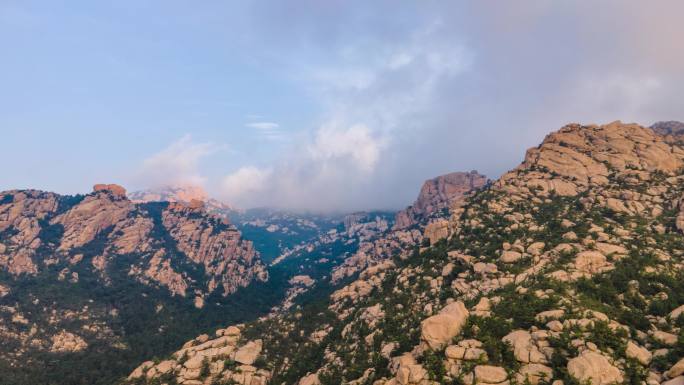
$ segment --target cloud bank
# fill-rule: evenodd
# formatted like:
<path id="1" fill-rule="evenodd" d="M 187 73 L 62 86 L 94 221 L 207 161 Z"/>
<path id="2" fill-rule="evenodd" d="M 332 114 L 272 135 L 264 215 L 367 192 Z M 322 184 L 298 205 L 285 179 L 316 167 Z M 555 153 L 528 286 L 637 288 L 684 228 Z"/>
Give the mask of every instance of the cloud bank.
<path id="1" fill-rule="evenodd" d="M 451 171 L 477 169 L 493 177 L 513 167 L 522 159 L 525 149 L 540 142 L 545 134 L 569 122 L 604 123 L 618 119 L 648 124 L 660 119 L 684 119 L 679 103 L 684 87 L 684 25 L 677 20 L 684 10 L 682 2 L 667 1 L 654 5 L 636 1 L 491 3 L 487 2 L 422 2 L 417 6 L 387 1 L 350 7 L 338 2 L 300 2 L 294 9 L 255 5 L 252 15 L 263 28 L 253 31 L 256 37 L 287 48 L 288 53 L 275 49 L 266 54 L 269 59 L 276 60 L 321 103 L 325 111 L 311 132 L 269 164 L 243 166 L 223 179 L 223 198 L 248 206 L 273 205 L 313 209 L 387 207 L 400 207 L 411 203 L 424 179 Z"/>
<path id="2" fill-rule="evenodd" d="M 447 172 L 477 170 L 493 178 L 519 164 L 527 148 L 538 144 L 547 133 L 569 122 L 604 123 L 618 119 L 648 125 L 657 120 L 684 120 L 680 101 L 684 93 L 684 24 L 679 21 L 684 2 L 668 0 L 652 4 L 634 0 L 558 2 L 442 2 L 398 3 L 394 1 L 348 2 L 302 0 L 283 4 L 257 0 L 239 8 L 239 34 L 227 33 L 223 38 L 238 41 L 245 51 L 234 50 L 236 57 L 259 69 L 268 81 L 243 92 L 258 93 L 264 104 L 248 106 L 259 114 L 242 114 L 243 122 L 224 131 L 215 142 L 230 142 L 235 157 L 207 160 L 219 148 L 210 142 L 199 143 L 186 136 L 145 160 L 138 179 L 153 185 L 187 183 L 205 185 L 213 196 L 242 207 L 270 206 L 311 210 L 397 209 L 412 203 L 424 180 Z M 288 107 L 272 106 L 271 95 L 282 85 L 294 89 L 298 98 L 278 99 Z"/>

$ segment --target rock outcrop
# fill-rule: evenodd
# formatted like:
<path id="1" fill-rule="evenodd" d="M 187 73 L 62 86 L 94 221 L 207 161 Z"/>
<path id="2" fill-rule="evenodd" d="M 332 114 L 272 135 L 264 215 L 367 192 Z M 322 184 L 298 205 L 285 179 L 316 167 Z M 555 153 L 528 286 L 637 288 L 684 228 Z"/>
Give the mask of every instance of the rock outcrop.
<path id="1" fill-rule="evenodd" d="M 464 304 L 459 301 L 448 305 L 437 314 L 426 319 L 421 323 L 421 339 L 426 342 L 429 347 L 433 349 L 437 349 L 447 344 L 460 333 L 467 320 L 469 313 Z"/>
<path id="2" fill-rule="evenodd" d="M 72 333 L 63 330 L 52 338 L 52 345 L 49 351 L 62 353 L 65 352 L 76 352 L 81 351 L 87 348 L 86 342 L 80 337 Z"/>
<path id="3" fill-rule="evenodd" d="M 487 177 L 478 173 L 476 170 L 469 172 L 454 172 L 431 179 L 424 182 L 418 197 L 412 206 L 396 214 L 394 229 L 403 229 L 412 226 L 419 222 L 442 210 L 448 210 L 453 202 L 464 197 L 467 193 L 475 191 L 483 187 L 488 181 Z"/>
<path id="4" fill-rule="evenodd" d="M 260 367 L 255 363 L 261 354 L 262 348 L 262 340 L 250 341 L 244 341 L 239 328 L 233 326 L 217 330 L 214 339 L 205 334 L 185 343 L 183 348 L 173 353 L 169 359 L 156 363 L 148 361 L 140 365 L 128 376 L 129 380 L 159 381 L 162 376 L 168 381 L 171 376 L 178 384 L 197 385 L 220 382 L 241 385 L 266 385 L 271 375 L 270 371 Z"/>
<path id="5" fill-rule="evenodd" d="M 568 372 L 574 377 L 583 382 L 588 382 L 594 385 L 602 385 L 619 384 L 624 381 L 621 371 L 610 362 L 604 355 L 591 351 L 586 351 L 577 357 L 570 360 L 567 366 Z"/>
<path id="6" fill-rule="evenodd" d="M 667 143 L 656 133 L 635 124 L 625 124 L 618 121 L 602 126 L 569 125 L 547 136 L 539 147 L 528 150 L 523 163 L 517 168 L 501 177 L 496 186 L 506 191 L 517 191 L 521 188 L 546 192 L 554 191 L 557 195 L 572 196 L 593 186 L 607 185 L 610 173 L 616 173 L 624 175 L 635 174 L 634 170 L 656 171 L 672 175 L 684 165 L 684 151 L 681 147 Z"/>

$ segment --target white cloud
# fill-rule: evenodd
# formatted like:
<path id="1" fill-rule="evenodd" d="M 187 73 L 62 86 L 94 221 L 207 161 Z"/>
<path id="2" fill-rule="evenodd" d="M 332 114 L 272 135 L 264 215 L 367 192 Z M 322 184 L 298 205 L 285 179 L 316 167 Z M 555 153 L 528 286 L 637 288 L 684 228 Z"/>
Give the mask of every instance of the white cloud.
<path id="1" fill-rule="evenodd" d="M 294 208 L 332 210 L 352 210 L 361 208 L 396 207 L 408 204 L 413 199 L 414 189 L 408 189 L 402 194 L 387 194 L 382 184 L 389 184 L 387 178 L 396 176 L 381 168 L 400 146 L 399 142 L 406 135 L 414 135 L 423 128 L 416 123 L 423 115 L 431 113 L 431 104 L 439 95 L 438 88 L 446 81 L 467 71 L 471 62 L 469 51 L 460 43 L 444 42 L 439 39 L 442 32 L 438 24 L 430 23 L 409 34 L 407 40 L 396 43 L 360 41 L 358 45 L 346 45 L 332 52 L 329 64 L 304 65 L 297 74 L 298 80 L 310 85 L 314 98 L 321 101 L 326 110 L 320 124 L 308 135 L 298 141 L 265 168 L 247 167 L 227 176 L 223 193 L 226 200 L 244 207 L 271 205 Z M 250 122 L 248 127 L 258 129 L 261 134 L 278 134 L 280 127 L 270 121 Z"/>
<path id="2" fill-rule="evenodd" d="M 206 178 L 200 174 L 199 166 L 202 159 L 218 151 L 221 147 L 211 142 L 195 143 L 190 135 L 185 135 L 160 151 L 145 159 L 140 170 L 135 178 L 138 182 L 146 187 L 157 187 L 165 185 L 184 185 L 186 184 L 202 186 L 205 182 Z"/>
<path id="3" fill-rule="evenodd" d="M 277 123 L 271 122 L 254 122 L 246 124 L 247 127 L 254 128 L 260 130 L 272 130 L 277 129 L 281 126 Z"/>
<path id="4" fill-rule="evenodd" d="M 348 160 L 361 171 L 365 173 L 372 172 L 380 157 L 382 143 L 380 139 L 373 138 L 371 131 L 368 127 L 362 124 L 357 124 L 347 128 L 341 128 L 332 122 L 319 129 L 316 133 L 315 141 L 309 147 L 309 151 L 311 156 L 311 160 L 315 162 L 325 162 L 337 160 Z"/>
<path id="5" fill-rule="evenodd" d="M 684 4 L 666 0 L 662 7 L 647 7 L 642 2 L 609 0 L 599 5 L 588 2 L 502 5 L 495 10 L 489 5 L 460 2 L 423 4 L 399 9 L 391 2 L 376 2 L 350 7 L 326 3 L 275 7 L 270 3 L 257 4 L 255 41 L 278 42 L 267 47 L 264 62 L 273 64 L 274 71 L 310 94 L 302 103 L 312 100 L 320 110 L 317 119 L 307 127 L 299 127 L 281 153 L 244 163 L 262 167 L 245 167 L 227 177 L 223 192 L 244 206 L 270 205 L 317 209 L 356 209 L 403 206 L 413 201 L 423 180 L 446 172 L 476 168 L 492 177 L 517 165 L 527 148 L 538 144 L 545 134 L 569 122 L 600 123 L 619 119 L 649 124 L 656 119 L 682 119 L 679 103 L 684 77 L 680 70 L 684 61 L 684 40 L 680 39 L 683 24 L 676 21 Z M 248 118 L 248 127 L 265 139 L 283 137 L 283 128 L 264 117 Z M 281 14 L 289 11 L 296 23 Z M 606 18 L 617 21 L 608 26 Z"/>
<path id="6" fill-rule="evenodd" d="M 264 121 L 259 121 L 257 122 L 252 122 L 245 124 L 246 127 L 254 129 L 257 131 L 257 135 L 261 138 L 272 141 L 282 141 L 287 139 L 287 135 L 279 124 L 274 122 Z"/>
<path id="7" fill-rule="evenodd" d="M 253 166 L 243 167 L 223 178 L 221 197 L 228 202 L 242 207 L 275 206 L 303 209 L 325 210 L 342 209 L 350 209 L 358 197 L 357 193 L 349 190 L 372 180 L 382 153 L 384 144 L 382 139 L 374 136 L 369 128 L 361 124 L 345 126 L 340 123 L 330 123 L 319 128 L 306 144 L 300 144 L 285 154 L 270 166 L 261 168 Z"/>
<path id="8" fill-rule="evenodd" d="M 273 172 L 269 169 L 260 169 L 256 167 L 248 166 L 241 168 L 224 178 L 222 184 L 222 192 L 227 201 L 233 204 L 241 204 L 248 201 L 248 197 L 252 194 L 261 192 L 269 186 L 269 180 Z"/>

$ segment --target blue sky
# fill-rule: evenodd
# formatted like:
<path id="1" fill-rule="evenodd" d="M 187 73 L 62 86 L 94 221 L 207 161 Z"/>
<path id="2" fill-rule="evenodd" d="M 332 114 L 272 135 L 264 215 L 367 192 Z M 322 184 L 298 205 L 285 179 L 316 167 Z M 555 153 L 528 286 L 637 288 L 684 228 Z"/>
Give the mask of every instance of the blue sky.
<path id="1" fill-rule="evenodd" d="M 0 133 L 2 139 L 0 189 L 36 188 L 66 193 L 87 192 L 95 182 L 117 182 L 133 190 L 171 184 L 201 184 L 215 197 L 244 207 L 268 205 L 319 210 L 404 207 L 413 200 L 424 179 L 451 171 L 476 169 L 494 177 L 518 164 L 526 148 L 536 145 L 545 134 L 569 122 L 603 123 L 618 119 L 647 124 L 657 120 L 684 119 L 680 103 L 684 86 L 684 28 L 678 19 L 684 9 L 681 1 L 662 1 L 655 7 L 640 1 L 565 2 L 309 1 L 111 1 L 0 1 Z"/>

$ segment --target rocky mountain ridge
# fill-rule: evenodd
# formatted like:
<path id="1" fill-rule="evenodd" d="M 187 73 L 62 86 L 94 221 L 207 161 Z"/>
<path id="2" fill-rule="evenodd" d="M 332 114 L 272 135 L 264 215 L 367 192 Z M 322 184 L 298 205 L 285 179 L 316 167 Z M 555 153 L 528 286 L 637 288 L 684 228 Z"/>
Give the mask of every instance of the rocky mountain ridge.
<path id="1" fill-rule="evenodd" d="M 106 282 L 106 265 L 118 255 L 137 253 L 144 255 L 137 264 L 131 266 L 129 274 L 140 280 L 164 286 L 174 295 L 204 297 L 220 286 L 225 296 L 246 285 L 253 279 L 266 279 L 265 271 L 249 241 L 242 240 L 238 231 L 225 219 L 207 214 L 201 201 L 161 203 L 156 206 L 132 203 L 126 196 L 125 189 L 116 185 L 95 185 L 93 193 L 81 198 L 71 198 L 34 190 L 1 192 L 3 203 L 0 207 L 0 231 L 3 235 L 0 257 L 0 266 L 13 275 L 36 274 L 42 267 L 67 261 L 69 265 L 86 263 L 81 249 L 97 239 L 104 241 L 102 252 L 87 259 L 93 268 L 101 272 Z M 172 266 L 173 252 L 164 241 L 171 241 L 186 263 L 192 263 L 204 270 L 206 282 L 200 283 Z M 155 231 L 169 232 L 170 240 L 154 239 Z M 36 259 L 38 252 L 47 253 L 51 247 L 55 248 L 49 256 L 41 261 Z M 160 215 L 155 219 L 153 212 Z"/>
<path id="2" fill-rule="evenodd" d="M 266 310 L 256 300 L 253 308 L 234 308 L 233 293 L 266 282 L 269 274 L 254 248 L 226 218 L 208 213 L 201 201 L 135 203 L 127 198 L 125 189 L 117 185 L 97 184 L 89 195 L 65 196 L 37 190 L 15 190 L 0 192 L 0 340 L 0 374 L 10 383 L 49 383 L 52 377 L 61 377 L 67 383 L 77 375 L 93 383 L 109 383 L 139 355 L 164 353 L 169 351 L 168 343 L 189 337 L 188 331 L 205 324 L 213 326 L 221 319 L 231 318 L 238 320 L 255 316 Z M 97 380 L 91 377 L 95 372 L 82 373 L 70 360 L 93 363 L 110 360 L 117 362 L 107 370 L 100 371 Z"/>
<path id="3" fill-rule="evenodd" d="M 522 163 L 486 188 L 450 206 L 450 218 L 432 233 L 431 245 L 405 250 L 366 268 L 351 283 L 344 283 L 324 301 L 310 301 L 278 316 L 238 326 L 245 341 L 260 348 L 252 364 L 226 365 L 236 360 L 234 354 L 207 349 L 198 350 L 190 358 L 206 362 L 207 369 L 189 375 L 187 362 L 173 357 L 165 365 L 165 376 L 158 375 L 159 364 L 150 364 L 132 374 L 127 383 L 237 384 L 371 384 L 375 385 L 488 384 L 649 384 L 681 385 L 684 381 L 684 256 L 683 238 L 684 148 L 674 135 L 663 135 L 638 125 L 615 122 L 601 126 L 570 124 L 547 136 L 539 146 L 528 150 Z"/>

